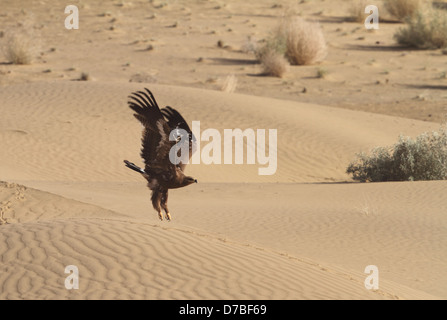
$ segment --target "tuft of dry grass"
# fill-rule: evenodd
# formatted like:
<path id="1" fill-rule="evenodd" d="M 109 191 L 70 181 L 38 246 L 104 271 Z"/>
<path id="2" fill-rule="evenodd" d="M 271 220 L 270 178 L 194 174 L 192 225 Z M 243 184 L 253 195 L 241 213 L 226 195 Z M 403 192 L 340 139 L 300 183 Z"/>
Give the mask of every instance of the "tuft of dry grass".
<path id="1" fill-rule="evenodd" d="M 321 28 L 318 22 L 310 22 L 298 17 L 288 17 L 281 20 L 281 22 L 269 38 L 265 40 L 264 45 L 256 48 L 255 54 L 257 59 L 262 63 L 267 59 L 268 61 L 284 68 L 286 65 L 280 60 L 279 56 L 282 55 L 293 65 L 307 65 L 322 61 L 327 56 L 327 48 L 325 39 Z"/>
<path id="2" fill-rule="evenodd" d="M 287 72 L 289 68 L 289 64 L 287 60 L 284 55 L 274 50 L 269 49 L 265 51 L 260 58 L 261 65 L 263 69 L 263 73 L 270 76 L 281 77 Z"/>
<path id="3" fill-rule="evenodd" d="M 35 54 L 34 48 L 32 44 L 32 41 L 28 35 L 24 34 L 13 34 L 7 39 L 6 44 L 3 48 L 3 52 L 8 62 L 19 65 L 26 65 L 31 63 Z"/>
<path id="4" fill-rule="evenodd" d="M 257 59 L 257 60 L 261 62 L 263 60 L 263 56 L 267 54 L 271 54 L 271 52 L 275 52 L 284 56 L 285 56 L 286 52 L 286 48 L 285 37 L 278 28 L 276 32 L 267 39 L 264 42 L 262 46 L 257 46 L 255 49 L 254 53 Z"/>
<path id="5" fill-rule="evenodd" d="M 318 22 L 313 22 L 307 21 L 299 17 L 295 17 L 286 19 L 279 31 L 284 35 L 286 51 L 285 54 L 286 57 L 292 65 L 307 65 L 322 61 L 327 56 L 327 47 L 323 32 Z"/>
<path id="6" fill-rule="evenodd" d="M 421 0 L 386 0 L 384 4 L 385 8 L 390 14 L 396 18 L 401 21 L 405 20 L 408 17 L 413 17 L 418 12 L 422 9 L 423 1 Z"/>
<path id="7" fill-rule="evenodd" d="M 326 77 L 328 73 L 327 69 L 322 68 L 318 68 L 316 74 L 317 72 L 316 76 L 317 78 L 322 79 L 326 78 Z"/>
<path id="8" fill-rule="evenodd" d="M 15 28 L 4 31 L 4 35 L 6 38 L 1 50 L 8 62 L 19 65 L 31 64 L 33 60 L 38 54 L 41 47 L 41 39 L 39 31 L 36 29 L 35 24 L 36 26 L 34 15 L 24 12 L 23 22 L 18 22 Z"/>

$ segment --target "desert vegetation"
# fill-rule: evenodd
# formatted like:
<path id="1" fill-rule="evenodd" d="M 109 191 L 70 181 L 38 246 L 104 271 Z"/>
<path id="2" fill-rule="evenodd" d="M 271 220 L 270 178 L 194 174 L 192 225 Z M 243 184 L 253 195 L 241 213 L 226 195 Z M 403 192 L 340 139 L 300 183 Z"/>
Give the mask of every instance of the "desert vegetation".
<path id="1" fill-rule="evenodd" d="M 392 16 L 401 21 L 403 21 L 407 18 L 413 17 L 422 10 L 423 4 L 424 1 L 420 0 L 387 0 L 383 3 L 386 9 Z"/>
<path id="2" fill-rule="evenodd" d="M 289 64 L 287 60 L 284 55 L 276 51 L 271 49 L 267 49 L 262 55 L 260 59 L 260 62 L 263 68 L 263 74 L 278 77 L 282 77 L 286 73 L 289 68 Z"/>
<path id="3" fill-rule="evenodd" d="M 6 28 L 2 33 L 3 37 L 5 38 L 1 46 L 0 51 L 6 59 L 6 62 L 18 65 L 24 65 L 31 64 L 39 53 L 41 46 L 41 39 L 40 32 L 35 27 L 35 19 L 33 15 L 25 12 L 19 17 L 20 21 L 13 27 Z"/>
<path id="4" fill-rule="evenodd" d="M 316 78 L 322 79 L 326 77 L 328 73 L 327 69 L 321 68 L 317 68 L 316 73 Z"/>
<path id="5" fill-rule="evenodd" d="M 421 134 L 414 139 L 408 137 L 400 136 L 398 141 L 394 146 L 388 147 L 378 147 L 372 150 L 370 154 L 361 153 L 357 155 L 357 159 L 349 164 L 347 169 L 347 173 L 352 175 L 354 179 L 362 182 L 405 181 L 428 180 L 447 180 L 447 125 L 442 125 L 439 131 L 434 131 Z"/>
<path id="6" fill-rule="evenodd" d="M 18 34 L 16 33 L 9 36 L 5 44 L 2 49 L 4 55 L 7 61 L 8 62 L 19 65 L 24 65 L 29 64 L 32 62 L 35 52 L 31 39 L 28 35 L 24 34 Z"/>
<path id="7" fill-rule="evenodd" d="M 285 56 L 292 65 L 307 65 L 322 61 L 327 56 L 327 51 L 326 42 L 321 28 L 318 22 L 307 21 L 301 18 L 295 17 L 297 18 L 291 18 L 285 21 L 283 25 L 279 29 L 280 34 L 285 40 L 285 50 L 286 48 Z"/>
<path id="8" fill-rule="evenodd" d="M 299 17 L 289 17 L 281 21 L 279 25 L 268 39 L 266 39 L 262 45 L 254 49 L 255 55 L 262 65 L 264 73 L 269 75 L 281 77 L 288 70 L 288 64 L 295 65 L 308 65 L 320 62 L 326 57 L 327 51 L 326 42 L 321 28 L 318 22 L 307 21 Z"/>
<path id="9" fill-rule="evenodd" d="M 393 36 L 406 22 L 390 16 L 382 1 L 361 0 L 235 1 L 120 0 L 108 1 L 57 1 L 0 0 L 0 149 L 0 300 L 50 299 L 77 300 L 135 299 L 254 300 L 442 300 L 447 299 L 447 214 L 445 167 L 445 131 L 439 127 L 447 112 L 447 49 L 420 50 L 397 44 Z M 158 116 L 154 132 L 144 132 L 129 107 L 130 93 L 150 89 L 160 108 L 170 106 L 181 113 L 195 134 L 195 152 L 185 171 L 200 183 L 170 192 L 173 222 L 161 222 L 152 205 L 144 177 L 125 168 L 124 158 L 143 166 L 141 137 L 159 140 Z M 9 39 L 21 40 L 31 60 L 29 65 L 11 64 L 2 51 L 13 47 Z M 379 8 L 379 29 L 365 29 L 365 4 Z M 300 57 L 313 57 L 307 65 L 297 65 L 288 46 L 299 41 Z M 79 30 L 64 28 L 65 21 L 74 26 L 76 15 L 63 12 L 67 5 L 78 7 Z M 447 0 L 426 0 L 436 10 L 447 13 Z M 445 179 L 440 181 L 362 183 L 358 181 L 422 180 Z M 212 314 L 190 306 L 180 314 Z M 357 20 L 348 20 L 350 3 L 356 5 Z M 320 39 L 306 30 L 314 27 L 320 30 Z M 172 308 L 173 317 L 178 316 L 179 308 Z M 152 103 L 141 95 L 137 101 Z M 281 318 L 269 310 L 270 318 Z M 352 160 L 351 174 L 345 173 Z M 14 49 L 15 56 L 27 56 Z M 364 150 L 363 158 L 354 154 Z"/>
<path id="10" fill-rule="evenodd" d="M 400 28 L 394 36 L 399 44 L 417 48 L 420 49 L 438 49 L 447 47 L 447 14 L 444 10 L 429 9 L 421 10 L 410 16 L 405 19 L 406 23 L 405 27 Z"/>

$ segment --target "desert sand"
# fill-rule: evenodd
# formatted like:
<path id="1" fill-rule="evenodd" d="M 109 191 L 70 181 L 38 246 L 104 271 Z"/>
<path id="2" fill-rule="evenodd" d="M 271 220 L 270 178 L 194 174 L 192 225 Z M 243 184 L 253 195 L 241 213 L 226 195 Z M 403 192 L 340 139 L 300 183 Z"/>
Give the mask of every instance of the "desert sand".
<path id="1" fill-rule="evenodd" d="M 445 80 L 438 76 L 447 68 L 441 51 L 414 51 L 400 48 L 393 41 L 393 32 L 402 25 L 388 20 L 373 32 L 365 30 L 361 23 L 345 21 L 350 1 L 284 1 L 280 6 L 271 1 L 71 1 L 80 8 L 80 30 L 64 29 L 65 1 L 3 1 L 5 9 L 0 15 L 0 46 L 5 44 L 8 33 L 26 27 L 33 32 L 38 54 L 30 65 L 12 65 L 0 57 L 0 299 L 447 299 L 447 196 L 446 181 L 355 183 L 344 171 L 357 152 L 395 143 L 399 135 L 413 136 L 438 128 L 445 115 Z M 160 221 L 150 202 L 150 193 L 143 178 L 123 165 L 124 158 L 140 165 L 141 127 L 126 104 L 129 93 L 149 87 L 161 106 L 169 105 L 179 110 L 187 121 L 200 121 L 202 129 L 278 129 L 277 168 L 275 175 L 258 175 L 259 164 L 221 165 L 190 164 L 185 171 L 200 183 L 170 191 L 169 205 L 173 221 Z M 283 78 L 260 76 L 261 69 L 251 54 L 243 51 L 248 36 L 262 40 L 284 15 L 293 13 L 320 21 L 328 43 L 328 57 L 319 65 L 293 66 Z M 376 265 L 379 271 L 379 289 L 365 289 L 365 266 Z M 64 284 L 68 264 L 79 268 L 79 289 L 67 290 Z M 326 68 L 328 76 L 320 80 L 315 76 L 317 68 Z M 229 91 L 223 87 L 230 77 L 237 80 Z M 88 81 L 78 81 L 82 73 L 88 73 Z"/>

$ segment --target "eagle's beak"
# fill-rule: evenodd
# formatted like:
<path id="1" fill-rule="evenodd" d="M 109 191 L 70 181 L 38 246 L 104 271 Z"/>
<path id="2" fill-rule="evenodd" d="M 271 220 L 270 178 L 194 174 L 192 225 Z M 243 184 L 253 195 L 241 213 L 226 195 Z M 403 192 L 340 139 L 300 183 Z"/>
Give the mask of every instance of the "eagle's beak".
<path id="1" fill-rule="evenodd" d="M 195 179 L 194 182 L 197 183 L 198 183 L 197 179 Z"/>

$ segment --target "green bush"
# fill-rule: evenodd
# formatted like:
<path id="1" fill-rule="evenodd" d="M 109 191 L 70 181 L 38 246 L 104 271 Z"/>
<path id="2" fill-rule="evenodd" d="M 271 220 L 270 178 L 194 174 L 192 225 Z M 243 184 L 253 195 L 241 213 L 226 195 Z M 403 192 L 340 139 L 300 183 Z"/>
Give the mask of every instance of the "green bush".
<path id="1" fill-rule="evenodd" d="M 357 159 L 349 164 L 346 172 L 352 175 L 354 180 L 363 182 L 404 181 L 429 180 L 447 180 L 447 124 L 440 128 L 439 132 L 435 131 L 422 134 L 414 139 L 407 137 L 400 136 L 399 140 L 394 146 L 385 148 L 381 147 L 373 149 L 370 155 L 363 153 L 357 154 Z"/>
<path id="2" fill-rule="evenodd" d="M 399 44 L 422 49 L 438 49 L 447 47 L 447 14 L 440 10 L 430 10 L 426 12 L 419 11 L 413 16 L 405 18 L 406 26 L 398 30 L 394 37 Z"/>

